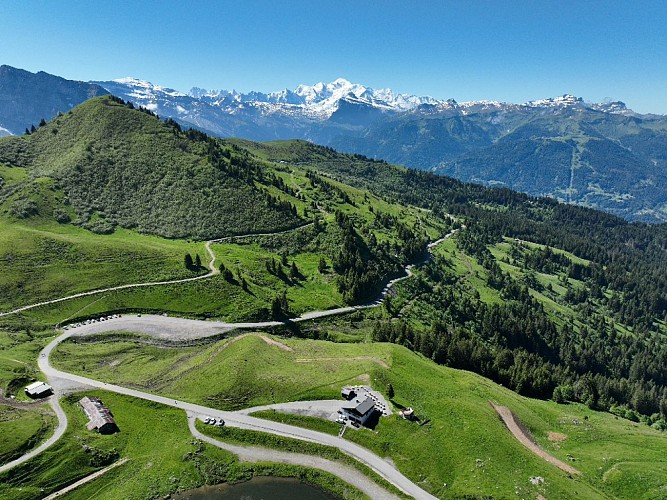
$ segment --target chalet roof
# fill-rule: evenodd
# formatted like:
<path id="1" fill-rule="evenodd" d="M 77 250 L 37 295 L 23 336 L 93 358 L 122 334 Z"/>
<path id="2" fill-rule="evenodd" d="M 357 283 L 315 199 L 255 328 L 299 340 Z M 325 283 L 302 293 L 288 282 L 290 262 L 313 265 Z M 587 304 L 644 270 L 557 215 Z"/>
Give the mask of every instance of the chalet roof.
<path id="1" fill-rule="evenodd" d="M 46 383 L 38 381 L 31 384 L 25 387 L 25 392 L 31 395 L 38 395 L 46 393 L 52 391 L 52 387 Z"/>
<path id="2" fill-rule="evenodd" d="M 345 408 L 349 413 L 354 414 L 360 416 L 364 416 L 374 409 L 375 403 L 371 398 L 367 398 L 367 399 L 358 405 L 354 408 Z"/>
<path id="3" fill-rule="evenodd" d="M 103 405 L 101 400 L 99 398 L 86 396 L 79 401 L 90 420 L 86 427 L 90 430 L 99 429 L 108 424 L 116 426 L 115 421 L 109 409 Z"/>

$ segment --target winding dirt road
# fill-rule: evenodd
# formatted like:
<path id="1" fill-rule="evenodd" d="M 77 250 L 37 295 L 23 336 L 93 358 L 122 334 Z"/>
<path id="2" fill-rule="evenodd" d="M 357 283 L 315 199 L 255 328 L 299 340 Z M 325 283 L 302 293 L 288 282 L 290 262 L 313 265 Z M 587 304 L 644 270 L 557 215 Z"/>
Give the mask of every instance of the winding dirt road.
<path id="1" fill-rule="evenodd" d="M 323 470 L 337 476 L 360 490 L 372 499 L 395 499 L 399 498 L 382 488 L 359 471 L 343 464 L 316 456 L 298 453 L 284 452 L 273 449 L 251 446 L 239 446 L 221 442 L 198 431 L 195 426 L 196 415 L 188 413 L 188 421 L 191 432 L 195 437 L 207 443 L 234 453 L 241 461 L 250 462 L 265 462 L 284 463 L 303 466 Z"/>
<path id="2" fill-rule="evenodd" d="M 0 317 L 16 314 L 27 310 L 46 305 L 49 305 L 73 299 L 103 293 L 126 289 L 145 287 L 192 282 L 209 278 L 219 274 L 220 272 L 214 265 L 216 258 L 215 254 L 211 248 L 210 244 L 239 239 L 261 236 L 268 236 L 284 234 L 304 228 L 313 224 L 313 222 L 288 230 L 270 233 L 258 233 L 233 236 L 209 240 L 205 242 L 205 247 L 210 259 L 208 265 L 209 271 L 206 275 L 201 275 L 189 278 L 141 283 L 128 284 L 93 290 L 24 306 L 10 311 L 0 312 Z"/>
<path id="3" fill-rule="evenodd" d="M 497 405 L 491 402 L 491 405 L 513 435 L 516 439 L 533 453 L 538 456 L 567 473 L 575 475 L 581 475 L 580 471 L 551 455 L 541 448 L 537 444 L 529 433 L 524 428 L 518 419 L 510 409 L 506 407 Z"/>

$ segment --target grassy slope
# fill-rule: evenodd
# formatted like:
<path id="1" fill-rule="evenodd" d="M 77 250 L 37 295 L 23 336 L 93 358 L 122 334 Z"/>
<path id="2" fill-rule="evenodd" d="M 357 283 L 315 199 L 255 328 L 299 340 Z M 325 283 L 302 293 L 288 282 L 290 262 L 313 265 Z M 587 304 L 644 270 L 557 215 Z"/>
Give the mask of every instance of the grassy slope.
<path id="1" fill-rule="evenodd" d="M 55 223 L 33 224 L 4 224 L 0 223 L 0 297 L 0 309 L 5 310 L 20 306 L 90 290 L 124 284 L 183 278 L 196 275 L 183 266 L 184 253 L 199 254 L 204 261 L 207 257 L 203 244 L 169 240 L 151 236 L 141 235 L 125 230 L 118 230 L 114 234 L 103 236 L 69 225 L 60 225 Z"/>
<path id="2" fill-rule="evenodd" d="M 62 199 L 84 225 L 114 224 L 172 238 L 197 237 L 201 239 L 260 230 L 284 229 L 298 225 L 298 219 L 285 210 L 268 206 L 264 194 L 249 183 L 227 172 L 230 161 L 222 156 L 224 151 L 205 141 L 193 140 L 152 116 L 116 103 L 109 97 L 93 98 L 30 135 L 0 140 L 0 161 L 28 168 L 33 179 L 37 176 L 54 178 L 68 199 Z M 13 203 L 19 198 L 30 197 L 31 183 L 10 198 Z M 211 155 L 221 158 L 214 166 Z"/>
<path id="3" fill-rule="evenodd" d="M 54 426 L 55 421 L 54 417 L 42 409 L 17 409 L 0 403 L 0 446 L 0 465 L 7 463 L 29 451 L 50 434 Z"/>
<path id="4" fill-rule="evenodd" d="M 53 330 L 45 331 L 37 331 L 25 326 L 21 329 L 11 330 L 0 330 L 0 388 L 5 396 L 13 395 L 20 400 L 28 400 L 23 391 L 24 386 L 40 378 L 40 373 L 37 367 L 37 359 L 39 351 L 48 343 L 53 334 Z"/>
<path id="5" fill-rule="evenodd" d="M 65 213 L 90 229 L 97 223 L 123 222 L 123 217 L 114 211 L 132 208 L 140 219 L 156 203 L 146 193 L 136 192 L 133 199 L 140 205 L 114 196 L 115 183 L 105 179 L 93 178 L 70 185 L 76 173 L 88 173 L 88 160 L 107 175 L 132 175 L 129 190 L 153 181 L 162 166 L 146 173 L 144 163 L 151 165 L 139 146 L 147 139 L 158 141 L 153 149 L 167 157 L 170 175 L 202 175 L 210 169 L 201 153 L 202 144 L 174 134 L 173 130 L 144 113 L 126 108 L 104 98 L 91 101 L 27 137 L 16 137 L 0 144 L 0 154 L 28 168 L 0 165 L 0 248 L 0 311 L 96 288 L 136 282 L 192 277 L 182 264 L 184 253 L 199 254 L 205 263 L 208 259 L 202 244 L 143 235 L 117 227 L 112 235 L 100 235 L 70 224 L 56 224 L 53 213 Z M 273 297 L 286 290 L 292 313 L 340 306 L 344 303 L 331 268 L 325 274 L 317 271 L 321 256 L 329 265 L 340 249 L 340 236 L 336 231 L 335 210 L 350 216 L 366 242 L 371 234 L 380 242 L 398 243 L 396 230 L 379 225 L 371 209 L 394 216 L 434 239 L 445 231 L 447 226 L 424 210 L 394 204 L 361 190 L 329 180 L 347 199 L 312 185 L 303 169 L 254 158 L 252 162 L 284 182 L 288 190 L 255 182 L 257 188 L 295 206 L 300 215 L 319 216 L 326 228 L 319 238 L 311 234 L 258 239 L 213 245 L 218 257 L 234 274 L 233 281 L 220 278 L 205 282 L 106 293 L 28 311 L 24 316 L 50 325 L 109 311 L 165 311 L 177 314 L 238 320 L 266 318 Z M 285 253 L 298 266 L 301 276 L 295 280 L 269 275 L 264 264 L 272 258 L 278 262 Z M 236 204 L 231 211 L 249 221 L 262 221 L 263 205 L 246 196 L 245 187 L 237 192 L 249 206 Z M 282 229 L 289 216 L 269 225 L 235 226 L 235 232 L 268 232 Z M 34 211 L 18 219 L 14 206 L 21 200 L 34 203 Z M 204 211 L 226 220 L 230 207 L 210 205 Z M 197 220 L 187 222 L 196 235 Z M 248 290 L 241 290 L 241 279 L 247 280 Z M 87 194 L 79 191 L 83 185 L 91 188 Z M 138 225 L 137 229 L 151 231 L 150 227 Z M 175 194 L 170 203 L 180 205 Z M 164 227 L 171 227 L 171 221 L 164 219 Z M 77 203 L 94 204 L 84 209 Z"/>
<path id="6" fill-rule="evenodd" d="M 524 398 L 474 374 L 441 367 L 400 347 L 386 344 L 336 344 L 318 341 L 285 340 L 294 353 L 269 346 L 257 337 L 246 337 L 222 349 L 223 343 L 214 344 L 203 351 L 199 348 L 167 349 L 129 343 L 62 345 L 54 360 L 64 369 L 88 373 L 97 378 L 143 388 L 226 409 L 291 400 L 336 397 L 341 386 L 365 380 L 383 390 L 390 381 L 396 390 L 396 404 L 414 407 L 425 425 L 421 426 L 394 417 L 382 420 L 374 431 L 347 432 L 346 437 L 372 449 L 382 456 L 389 456 L 403 472 L 438 495 L 511 495 L 517 490 L 522 497 L 539 493 L 560 498 L 597 497 L 607 494 L 625 498 L 633 487 L 646 495 L 658 495 L 667 444 L 667 437 L 657 431 L 603 414 L 595 413 L 579 405 L 564 406 Z M 543 445 L 561 459 L 566 460 L 568 452 L 578 459 L 574 464 L 584 472 L 583 479 L 572 479 L 528 452 L 511 437 L 490 406 L 489 399 L 508 406 L 516 412 Z M 560 432 L 568 435 L 556 450 L 547 439 L 548 432 Z M 373 361 L 354 361 L 354 356 L 373 356 L 389 363 L 389 371 Z M 296 364 L 296 358 L 341 358 L 341 360 Z M 538 488 L 528 482 L 530 476 L 543 476 L 547 482 Z M 637 485 L 635 478 L 640 471 L 649 479 Z M 573 425 L 573 419 L 586 424 Z"/>
<path id="7" fill-rule="evenodd" d="M 246 465 L 239 463 L 232 454 L 193 439 L 188 429 L 186 418 L 182 411 L 143 401 L 102 391 L 91 391 L 84 394 L 99 396 L 112 411 L 122 432 L 111 435 L 101 435 L 85 430 L 86 419 L 77 402 L 83 393 L 62 400 L 69 419 L 67 434 L 54 446 L 27 463 L 0 476 L 0 499 L 27 499 L 50 493 L 101 468 L 90 463 L 95 451 L 85 451 L 86 446 L 103 452 L 115 450 L 120 458 L 128 457 L 129 461 L 96 480 L 77 489 L 67 498 L 155 498 L 207 484 L 248 479 L 255 475 L 271 475 L 296 476 L 325 485 L 342 494 L 344 498 L 360 498 L 358 492 L 327 474 L 315 473 L 296 467 L 268 464 Z"/>
<path id="8" fill-rule="evenodd" d="M 446 231 L 446 226 L 422 210 L 392 204 L 353 188 L 343 188 L 354 205 L 332 197 L 310 186 L 303 171 L 292 169 L 289 174 L 281 173 L 300 188 L 306 201 L 321 204 L 327 211 L 320 214 L 326 229 L 317 237 L 311 226 L 281 237 L 259 237 L 212 245 L 217 257 L 216 265 L 223 263 L 235 276 L 229 283 L 220 277 L 194 283 L 119 291 L 82 298 L 25 312 L 26 317 L 52 324 L 109 311 L 165 311 L 177 314 L 204 317 L 223 317 L 229 320 L 266 319 L 272 299 L 284 289 L 287 293 L 291 311 L 296 314 L 312 310 L 331 308 L 345 304 L 336 284 L 336 275 L 329 266 L 339 247 L 333 211 L 340 210 L 352 216 L 364 235 L 373 233 L 378 241 L 397 242 L 395 231 L 378 225 L 368 206 L 399 217 L 434 238 Z M 5 256 L 0 265 L 6 269 L 6 308 L 24 305 L 31 299 L 45 299 L 110 285 L 193 276 L 182 265 L 184 253 L 199 254 L 206 263 L 207 257 L 202 244 L 143 235 L 120 229 L 111 235 L 97 235 L 70 225 L 61 225 L 39 218 L 7 225 L 3 230 L 14 235 L 21 245 L 1 247 Z M 272 259 L 279 263 L 282 255 L 289 255 L 288 266 L 283 266 L 284 273 L 289 276 L 289 264 L 296 262 L 301 276 L 297 279 L 280 278 L 267 272 L 266 263 Z M 330 268 L 324 273 L 318 271 L 319 258 L 323 256 Z M 241 278 L 248 282 L 248 290 L 241 289 Z M 40 268 L 34 269 L 36 260 L 40 262 Z"/>

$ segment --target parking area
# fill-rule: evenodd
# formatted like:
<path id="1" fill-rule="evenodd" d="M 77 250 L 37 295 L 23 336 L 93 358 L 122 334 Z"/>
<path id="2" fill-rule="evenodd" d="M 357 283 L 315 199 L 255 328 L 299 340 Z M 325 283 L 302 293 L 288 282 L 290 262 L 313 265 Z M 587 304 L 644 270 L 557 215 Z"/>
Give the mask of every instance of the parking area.
<path id="1" fill-rule="evenodd" d="M 348 399 L 305 401 L 299 401 L 254 407 L 238 411 L 238 413 L 249 414 L 259 411 L 270 409 L 286 413 L 322 418 L 328 420 L 341 424 L 349 424 L 348 420 L 344 414 L 343 408 L 353 408 L 359 406 L 365 401 L 370 398 L 373 403 L 375 411 L 383 418 L 392 414 L 391 407 L 382 394 L 368 386 L 358 385 L 360 386 L 349 386 L 345 389 L 351 389 L 354 395 Z"/>
<path id="2" fill-rule="evenodd" d="M 354 402 L 358 404 L 370 397 L 375 403 L 375 409 L 383 414 L 381 416 L 388 416 L 392 414 L 391 407 L 382 394 L 368 386 L 363 386 L 351 386 L 349 387 L 355 391 L 355 398 L 348 403 Z"/>

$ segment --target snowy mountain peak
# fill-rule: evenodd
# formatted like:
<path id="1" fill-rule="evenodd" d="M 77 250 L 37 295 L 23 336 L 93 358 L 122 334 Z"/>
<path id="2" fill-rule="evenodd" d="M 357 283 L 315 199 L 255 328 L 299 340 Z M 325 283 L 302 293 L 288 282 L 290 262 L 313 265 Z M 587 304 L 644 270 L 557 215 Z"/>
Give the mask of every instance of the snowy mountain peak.
<path id="1" fill-rule="evenodd" d="M 103 83 L 107 85 L 112 84 L 116 84 L 131 88 L 134 92 L 137 98 L 155 97 L 158 95 L 165 95 L 173 97 L 182 97 L 186 95 L 175 90 L 155 85 L 150 82 L 132 77 L 125 77 L 123 78 L 115 79 L 110 82 L 97 82 L 101 84 Z"/>
<path id="2" fill-rule="evenodd" d="M 531 101 L 525 104 L 526 106 L 533 107 L 569 107 L 584 103 L 582 97 L 576 97 L 570 94 L 564 94 L 564 95 L 552 98 L 543 99 L 539 100 Z"/>
<path id="3" fill-rule="evenodd" d="M 123 97 L 166 116 L 191 117 L 195 124 L 205 127 L 203 119 L 197 118 L 206 107 L 212 114 L 267 116 L 282 117 L 289 120 L 323 121 L 335 117 L 334 121 L 346 120 L 356 124 L 367 123 L 371 116 L 377 118 L 384 114 L 411 112 L 426 115 L 492 113 L 532 109 L 545 110 L 589 109 L 607 113 L 633 115 L 622 102 L 608 102 L 599 104 L 587 103 L 581 98 L 570 94 L 518 104 L 488 100 L 458 102 L 453 99 L 441 100 L 432 97 L 396 93 L 388 88 L 375 89 L 340 77 L 328 83 L 320 82 L 313 85 L 299 84 L 294 90 L 286 89 L 268 93 L 253 91 L 244 94 L 233 90 L 210 90 L 194 87 L 186 94 L 132 77 L 127 77 L 107 82 L 96 82 L 113 94 Z"/>

